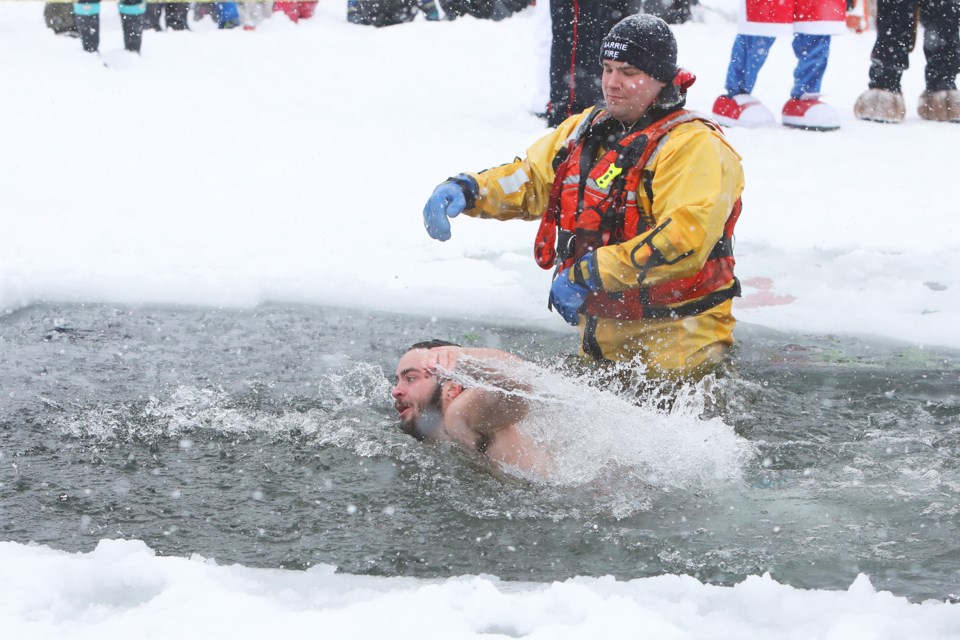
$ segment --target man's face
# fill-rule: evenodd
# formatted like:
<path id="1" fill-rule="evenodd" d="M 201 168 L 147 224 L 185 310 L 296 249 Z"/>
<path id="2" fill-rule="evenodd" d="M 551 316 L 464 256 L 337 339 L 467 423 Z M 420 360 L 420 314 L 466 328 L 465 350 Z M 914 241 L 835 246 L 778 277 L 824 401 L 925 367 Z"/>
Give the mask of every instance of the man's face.
<path id="1" fill-rule="evenodd" d="M 426 366 L 428 350 L 424 349 L 416 349 L 407 352 L 399 361 L 396 374 L 397 380 L 392 393 L 401 423 L 401 430 L 421 440 L 435 436 L 439 430 L 442 414 L 442 392 L 440 382 L 435 374 L 427 370 Z"/>
<path id="2" fill-rule="evenodd" d="M 604 60 L 601 84 L 607 109 L 614 118 L 625 124 L 632 124 L 639 120 L 656 100 L 660 92 L 666 85 L 627 63 Z"/>

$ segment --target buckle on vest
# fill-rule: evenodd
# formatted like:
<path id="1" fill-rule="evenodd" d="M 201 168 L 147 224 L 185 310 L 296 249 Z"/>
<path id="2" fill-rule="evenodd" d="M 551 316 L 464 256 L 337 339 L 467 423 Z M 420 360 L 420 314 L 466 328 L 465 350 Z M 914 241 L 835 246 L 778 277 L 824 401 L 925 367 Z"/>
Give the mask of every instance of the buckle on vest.
<path id="1" fill-rule="evenodd" d="M 609 187 L 610 183 L 619 175 L 622 173 L 623 169 L 615 164 L 611 164 L 607 171 L 595 181 L 598 187 L 605 190 Z"/>

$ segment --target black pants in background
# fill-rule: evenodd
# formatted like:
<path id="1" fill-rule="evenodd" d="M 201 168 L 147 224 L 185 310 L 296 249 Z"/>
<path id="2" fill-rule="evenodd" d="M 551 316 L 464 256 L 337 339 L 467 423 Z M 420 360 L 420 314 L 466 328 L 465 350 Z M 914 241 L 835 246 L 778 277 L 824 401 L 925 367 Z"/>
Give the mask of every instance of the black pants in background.
<path id="1" fill-rule="evenodd" d="M 550 7 L 552 27 L 552 41 L 550 63 L 550 102 L 547 115 L 548 125 L 555 126 L 571 115 L 578 113 L 602 100 L 600 54 L 602 40 L 612 27 L 624 17 L 638 12 L 640 0 L 550 0 Z"/>
<path id="2" fill-rule="evenodd" d="M 150 28 L 158 31 L 162 30 L 161 19 L 161 15 L 165 13 L 165 19 L 166 27 L 173 30 L 184 30 L 188 29 L 189 3 L 185 2 L 155 3 L 149 1 L 146 6 L 146 10 L 144 28 Z"/>
<path id="3" fill-rule="evenodd" d="M 909 67 L 908 57 L 916 38 L 916 17 L 919 4 L 920 20 L 924 28 L 923 48 L 926 60 L 925 77 L 927 91 L 956 89 L 956 77 L 960 70 L 960 2 L 956 0 L 878 0 L 877 11 L 877 40 L 872 51 L 869 87 L 901 92 L 900 80 L 903 72 Z"/>

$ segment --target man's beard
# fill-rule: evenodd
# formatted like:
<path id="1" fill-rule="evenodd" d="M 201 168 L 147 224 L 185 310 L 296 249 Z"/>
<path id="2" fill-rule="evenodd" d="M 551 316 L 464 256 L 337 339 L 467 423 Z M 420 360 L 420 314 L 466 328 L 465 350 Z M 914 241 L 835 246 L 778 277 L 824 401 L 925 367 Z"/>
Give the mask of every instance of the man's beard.
<path id="1" fill-rule="evenodd" d="M 442 390 L 441 385 L 437 384 L 434 392 L 430 399 L 423 405 L 415 405 L 409 419 L 401 419 L 400 429 L 420 441 L 435 437 L 439 432 L 442 419 Z"/>

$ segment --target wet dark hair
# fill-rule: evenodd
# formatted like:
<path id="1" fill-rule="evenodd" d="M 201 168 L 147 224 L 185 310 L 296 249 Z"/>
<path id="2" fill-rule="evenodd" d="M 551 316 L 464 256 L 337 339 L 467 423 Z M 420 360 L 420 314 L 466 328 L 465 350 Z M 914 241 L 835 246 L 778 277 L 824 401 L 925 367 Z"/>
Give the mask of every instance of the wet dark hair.
<path id="1" fill-rule="evenodd" d="M 430 349 L 445 346 L 453 346 L 458 347 L 462 345 L 447 341 L 438 339 L 432 339 L 416 343 L 409 347 L 408 351 L 419 349 Z"/>

